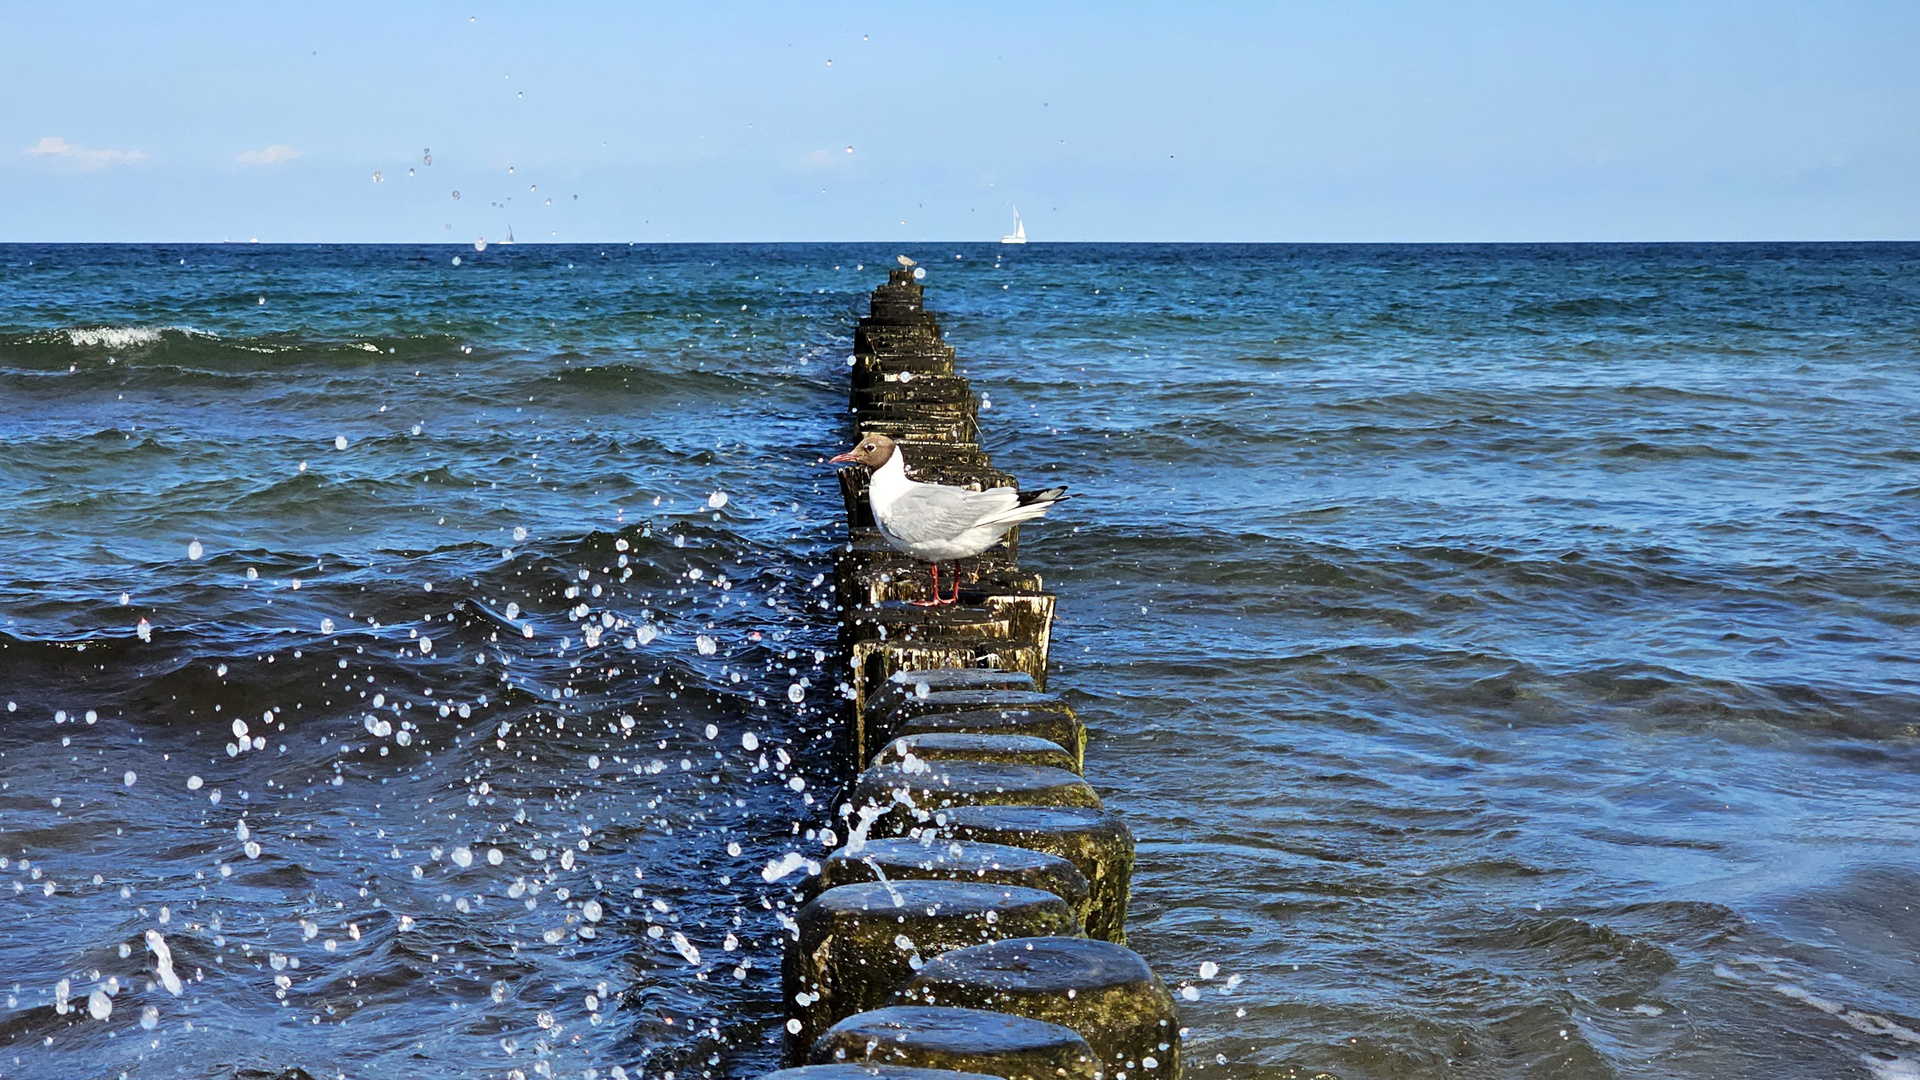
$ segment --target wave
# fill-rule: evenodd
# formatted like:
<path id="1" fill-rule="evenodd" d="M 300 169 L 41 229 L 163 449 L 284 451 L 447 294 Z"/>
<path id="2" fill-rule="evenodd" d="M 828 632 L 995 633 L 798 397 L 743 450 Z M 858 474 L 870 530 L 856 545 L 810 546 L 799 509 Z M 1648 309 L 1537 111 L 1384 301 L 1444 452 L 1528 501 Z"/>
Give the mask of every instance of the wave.
<path id="1" fill-rule="evenodd" d="M 381 358 L 394 363 L 414 363 L 424 359 L 463 360 L 472 355 L 465 337 L 440 332 L 335 337 L 283 331 L 260 334 L 226 334 L 184 325 L 130 325 L 85 326 L 0 333 L 0 372 L 80 374 L 110 369 L 244 374 L 281 367 L 262 358 L 294 361 L 322 360 L 331 367 L 372 365 Z"/>
<path id="2" fill-rule="evenodd" d="M 170 333 L 186 338 L 200 338 L 217 339 L 218 335 L 184 326 L 147 327 L 143 326 L 102 326 L 90 328 L 76 328 L 59 331 L 74 347 L 87 348 L 127 349 L 159 343 Z"/>

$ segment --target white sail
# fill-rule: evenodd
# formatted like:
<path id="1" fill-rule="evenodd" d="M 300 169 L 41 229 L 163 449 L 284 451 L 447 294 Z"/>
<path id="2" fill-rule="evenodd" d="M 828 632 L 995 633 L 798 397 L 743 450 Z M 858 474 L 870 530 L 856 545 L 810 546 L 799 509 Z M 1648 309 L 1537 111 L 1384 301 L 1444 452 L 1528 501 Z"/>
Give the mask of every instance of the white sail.
<path id="1" fill-rule="evenodd" d="M 1027 240 L 1023 222 L 1015 206 L 1014 210 L 1015 228 L 1013 233 L 1003 236 L 1000 242 L 1004 244 L 1026 244 Z"/>

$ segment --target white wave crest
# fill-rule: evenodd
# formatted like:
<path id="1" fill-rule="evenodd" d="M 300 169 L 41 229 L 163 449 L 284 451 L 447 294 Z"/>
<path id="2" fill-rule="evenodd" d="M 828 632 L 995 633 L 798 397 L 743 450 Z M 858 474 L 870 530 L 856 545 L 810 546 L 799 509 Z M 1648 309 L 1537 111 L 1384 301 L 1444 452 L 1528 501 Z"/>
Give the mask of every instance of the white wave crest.
<path id="1" fill-rule="evenodd" d="M 170 326 L 156 327 L 128 326 L 104 327 L 66 329 L 64 333 L 71 344 L 77 347 L 98 347 L 121 349 L 158 343 L 168 332 L 197 337 L 214 337 L 215 335 L 186 327 Z"/>

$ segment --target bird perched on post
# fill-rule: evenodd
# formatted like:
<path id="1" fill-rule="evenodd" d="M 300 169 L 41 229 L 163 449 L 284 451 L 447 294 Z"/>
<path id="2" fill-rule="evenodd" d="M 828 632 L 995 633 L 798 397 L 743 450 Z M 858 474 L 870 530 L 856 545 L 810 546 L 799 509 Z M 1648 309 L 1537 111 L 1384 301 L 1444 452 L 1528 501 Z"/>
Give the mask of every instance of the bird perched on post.
<path id="1" fill-rule="evenodd" d="M 896 259 L 903 268 L 910 268 L 917 265 L 916 261 L 904 255 L 896 255 Z"/>
<path id="2" fill-rule="evenodd" d="M 1064 486 L 1025 492 L 1008 486 L 981 491 L 913 480 L 906 475 L 904 459 L 895 442 L 882 434 L 863 435 L 855 449 L 831 458 L 832 463 L 864 464 L 871 472 L 868 496 L 874 519 L 885 541 L 896 550 L 931 563 L 933 599 L 913 603 L 926 607 L 959 602 L 958 559 L 974 557 L 1003 540 L 1010 527 L 1039 517 L 1066 496 Z M 938 568 L 942 562 L 956 562 L 952 596 L 941 597 Z"/>

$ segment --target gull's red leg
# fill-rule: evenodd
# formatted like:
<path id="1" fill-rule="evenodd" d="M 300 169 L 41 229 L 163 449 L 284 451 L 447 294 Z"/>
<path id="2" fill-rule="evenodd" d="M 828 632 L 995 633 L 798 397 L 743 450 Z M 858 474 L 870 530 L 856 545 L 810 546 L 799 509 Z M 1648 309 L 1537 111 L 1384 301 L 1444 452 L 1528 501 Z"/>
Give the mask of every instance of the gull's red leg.
<path id="1" fill-rule="evenodd" d="M 940 596 L 940 592 L 938 572 L 938 561 L 930 564 L 932 579 L 932 599 L 912 601 L 913 606 L 939 606 L 944 602 Z"/>
<path id="2" fill-rule="evenodd" d="M 951 598 L 945 602 L 949 603 L 959 603 L 960 585 L 961 580 L 959 563 L 956 559 L 953 569 L 953 585 Z"/>

